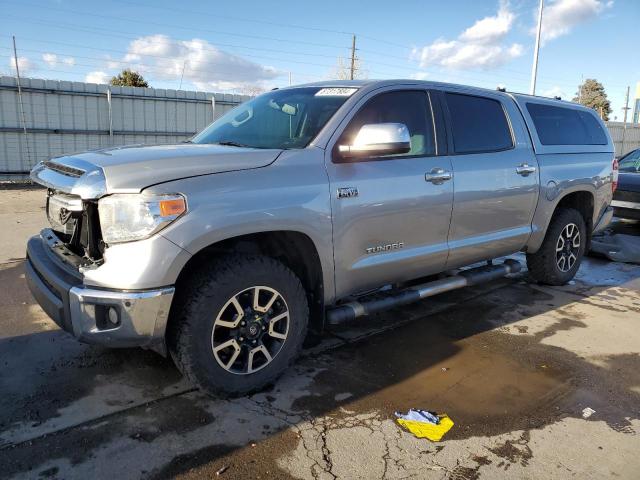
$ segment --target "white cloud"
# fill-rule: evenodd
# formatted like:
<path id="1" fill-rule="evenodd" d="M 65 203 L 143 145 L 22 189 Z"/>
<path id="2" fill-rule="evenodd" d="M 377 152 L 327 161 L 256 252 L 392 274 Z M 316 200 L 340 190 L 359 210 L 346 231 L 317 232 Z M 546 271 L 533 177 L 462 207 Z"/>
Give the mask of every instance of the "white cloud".
<path id="1" fill-rule="evenodd" d="M 543 11 L 543 17 L 541 37 L 543 43 L 569 33 L 575 26 L 588 21 L 596 17 L 605 10 L 613 6 L 613 1 L 593 0 L 555 0 L 547 4 Z M 535 33 L 535 27 L 531 30 Z"/>
<path id="2" fill-rule="evenodd" d="M 43 61 L 48 65 L 50 66 L 54 66 L 56 65 L 58 60 L 56 54 L 48 53 L 44 53 L 42 56 Z"/>
<path id="3" fill-rule="evenodd" d="M 549 98 L 558 97 L 565 98 L 566 96 L 564 90 L 560 89 L 562 88 L 558 86 L 554 86 L 546 90 L 542 91 L 541 95 L 545 97 L 551 97 Z"/>
<path id="4" fill-rule="evenodd" d="M 472 26 L 468 28 L 458 37 L 463 41 L 485 43 L 492 43 L 501 40 L 510 30 L 516 16 L 509 10 L 508 4 L 502 3 L 497 14 L 494 16 L 486 17 L 478 21 Z"/>
<path id="5" fill-rule="evenodd" d="M 42 56 L 43 61 L 50 67 L 55 67 L 60 64 L 73 67 L 75 64 L 75 58 L 71 57 L 58 57 L 58 55 L 53 53 L 44 53 Z"/>
<path id="6" fill-rule="evenodd" d="M 420 80 L 426 80 L 429 76 L 428 72 L 420 71 L 414 73 L 409 76 L 411 79 Z"/>
<path id="7" fill-rule="evenodd" d="M 158 34 L 138 38 L 130 43 L 127 54 L 122 59 L 125 63 L 111 61 L 110 69 L 117 63 L 119 69 L 129 67 L 148 77 L 166 80 L 179 80 L 184 69 L 184 82 L 192 82 L 198 89 L 207 90 L 215 89 L 222 90 L 244 88 L 251 86 L 263 86 L 267 82 L 283 73 L 272 67 L 264 66 L 219 49 L 205 40 L 195 39 L 184 41 L 174 40 L 165 35 Z"/>
<path id="8" fill-rule="evenodd" d="M 413 51 L 412 58 L 419 61 L 420 67 L 424 68 L 435 65 L 457 69 L 474 68 L 490 68 L 499 66 L 523 54 L 523 46 L 517 43 L 509 44 L 503 41 L 512 28 L 516 16 L 510 11 L 508 2 L 502 1 L 496 15 L 486 17 L 477 21 L 470 27 L 466 29 L 454 40 L 439 39 L 428 45 Z"/>
<path id="9" fill-rule="evenodd" d="M 111 76 L 105 72 L 101 71 L 93 71 L 88 73 L 85 77 L 85 82 L 90 83 L 105 84 L 109 83 Z"/>
<path id="10" fill-rule="evenodd" d="M 20 75 L 26 74 L 38 69 L 38 65 L 30 59 L 26 57 L 18 57 L 18 66 L 20 70 Z M 13 57 L 10 57 L 8 64 L 11 69 L 15 72 L 15 61 Z"/>

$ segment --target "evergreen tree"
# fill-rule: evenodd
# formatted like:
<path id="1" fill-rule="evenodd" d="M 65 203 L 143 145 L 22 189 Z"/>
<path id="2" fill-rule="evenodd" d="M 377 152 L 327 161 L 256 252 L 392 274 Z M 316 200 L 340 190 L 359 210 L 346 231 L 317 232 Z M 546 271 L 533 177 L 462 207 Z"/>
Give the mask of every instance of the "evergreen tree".
<path id="1" fill-rule="evenodd" d="M 612 112 L 610 102 L 606 94 L 603 84 L 594 79 L 586 79 L 582 85 L 580 85 L 578 91 L 573 99 L 573 101 L 593 109 L 606 121 L 609 120 L 609 114 Z"/>

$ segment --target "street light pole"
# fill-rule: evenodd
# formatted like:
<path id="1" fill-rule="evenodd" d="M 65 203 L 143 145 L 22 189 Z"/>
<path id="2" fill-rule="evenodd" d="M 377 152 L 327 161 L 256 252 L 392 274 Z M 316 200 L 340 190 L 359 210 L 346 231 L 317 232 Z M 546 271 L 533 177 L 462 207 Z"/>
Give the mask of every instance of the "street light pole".
<path id="1" fill-rule="evenodd" d="M 541 35 L 542 22 L 542 18 L 544 5 L 544 0 L 540 0 L 539 9 L 537 29 L 535 46 L 533 63 L 532 70 L 531 81 L 530 94 L 535 96 L 537 73 L 538 61 L 539 47 Z"/>
<path id="2" fill-rule="evenodd" d="M 20 111 L 24 137 L 25 143 L 25 147 L 27 155 L 27 161 L 30 165 L 30 157 L 29 140 L 27 131 L 23 100 L 21 84 L 21 80 L 19 66 L 19 59 L 17 53 L 16 43 L 15 36 L 12 36 L 14 57 L 16 73 L 16 78 Z"/>

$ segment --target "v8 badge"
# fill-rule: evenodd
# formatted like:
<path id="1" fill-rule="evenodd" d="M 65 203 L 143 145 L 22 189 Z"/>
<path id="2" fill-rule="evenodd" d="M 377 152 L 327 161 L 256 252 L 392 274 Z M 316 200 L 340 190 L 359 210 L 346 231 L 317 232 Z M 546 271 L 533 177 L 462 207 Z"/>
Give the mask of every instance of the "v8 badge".
<path id="1" fill-rule="evenodd" d="M 344 187 L 342 188 L 338 188 L 337 193 L 337 197 L 338 199 L 343 198 L 348 198 L 357 197 L 359 193 L 357 188 L 355 187 Z"/>

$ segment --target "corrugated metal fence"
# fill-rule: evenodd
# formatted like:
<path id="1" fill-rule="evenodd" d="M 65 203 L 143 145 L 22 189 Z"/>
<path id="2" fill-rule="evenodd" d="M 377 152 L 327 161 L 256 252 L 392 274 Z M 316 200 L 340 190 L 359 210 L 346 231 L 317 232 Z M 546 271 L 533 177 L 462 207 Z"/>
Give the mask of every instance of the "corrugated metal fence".
<path id="1" fill-rule="evenodd" d="M 0 81 L 0 179 L 10 178 L 8 174 L 18 174 L 27 172 L 39 161 L 59 155 L 117 145 L 142 143 L 151 144 L 179 142 L 189 137 L 229 110 L 250 97 L 237 95 L 149 88 L 117 87 L 78 82 L 31 79 L 21 79 L 24 113 L 27 135 L 24 134 L 16 77 L 1 76 Z"/>
<path id="2" fill-rule="evenodd" d="M 617 122 L 605 122 L 613 140 L 615 145 L 616 154 L 620 156 L 625 154 L 634 149 L 640 148 L 640 124 Z"/>

